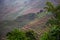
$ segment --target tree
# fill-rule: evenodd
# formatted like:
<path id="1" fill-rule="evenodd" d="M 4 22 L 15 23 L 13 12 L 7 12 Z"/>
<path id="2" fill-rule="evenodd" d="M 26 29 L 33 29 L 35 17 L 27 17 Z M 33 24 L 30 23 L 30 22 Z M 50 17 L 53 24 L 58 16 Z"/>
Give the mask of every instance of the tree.
<path id="1" fill-rule="evenodd" d="M 43 8 L 45 8 L 48 12 L 54 13 L 53 14 L 55 18 L 60 20 L 60 3 L 58 6 L 54 6 L 53 3 L 49 2 L 46 3 L 47 6 Z"/>
<path id="2" fill-rule="evenodd" d="M 53 12 L 53 11 L 55 8 L 53 4 L 54 3 L 48 2 L 46 4 L 47 6 L 43 8 L 45 9 L 49 12 Z"/>
<path id="3" fill-rule="evenodd" d="M 41 40 L 60 40 L 60 5 L 54 7 L 54 4 L 53 6 L 51 2 L 47 2 L 47 7 L 44 7 L 48 10 L 47 11 L 52 13 L 54 17 L 55 18 L 50 19 L 48 22 L 50 25 L 51 23 L 50 31 L 43 34 L 41 38 Z"/>
<path id="4" fill-rule="evenodd" d="M 60 5 L 54 6 L 51 2 L 47 2 L 46 5 L 48 6 L 44 8 L 48 10 L 47 11 L 52 13 L 54 18 L 49 20 L 50 25 L 51 24 L 56 24 L 54 25 L 58 24 L 56 25 L 60 24 Z"/>

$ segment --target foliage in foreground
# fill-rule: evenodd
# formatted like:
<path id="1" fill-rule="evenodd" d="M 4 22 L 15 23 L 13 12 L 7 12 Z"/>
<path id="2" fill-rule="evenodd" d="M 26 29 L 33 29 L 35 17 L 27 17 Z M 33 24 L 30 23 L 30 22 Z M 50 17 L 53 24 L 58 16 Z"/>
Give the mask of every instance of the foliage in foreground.
<path id="1" fill-rule="evenodd" d="M 49 32 L 46 32 L 42 35 L 44 36 L 41 36 L 40 40 L 60 40 L 60 27 L 55 25 L 51 25 L 53 26 L 51 27 Z"/>
<path id="2" fill-rule="evenodd" d="M 53 17 L 55 18 L 50 19 L 48 22 L 49 25 L 50 23 L 50 31 L 43 34 L 41 38 L 39 39 L 42 40 L 60 40 L 60 5 L 59 5 L 55 7 L 54 6 L 51 2 L 47 2 L 47 7 L 44 7 L 48 10 L 46 11 L 53 13 Z"/>
<path id="3" fill-rule="evenodd" d="M 30 30 L 26 32 L 25 30 L 25 32 L 21 30 L 16 29 L 10 32 L 8 32 L 6 36 L 7 36 L 7 40 L 36 40 L 36 36 L 34 32 L 35 31 Z"/>

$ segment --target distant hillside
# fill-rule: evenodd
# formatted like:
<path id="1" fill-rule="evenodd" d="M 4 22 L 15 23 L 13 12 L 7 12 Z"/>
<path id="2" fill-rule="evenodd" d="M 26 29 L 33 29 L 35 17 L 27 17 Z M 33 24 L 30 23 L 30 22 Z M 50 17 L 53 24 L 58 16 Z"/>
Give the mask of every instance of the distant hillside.
<path id="1" fill-rule="evenodd" d="M 30 20 L 28 21 L 33 20 L 36 18 L 36 14 L 34 13 L 29 13 L 29 14 L 17 17 L 15 21 L 20 21 L 18 22 L 27 21 Z"/>
<path id="2" fill-rule="evenodd" d="M 0 21 L 0 35 L 4 35 L 8 32 L 14 29 L 15 28 L 20 28 L 25 26 L 23 25 L 26 25 L 30 22 L 34 20 L 35 20 L 36 16 L 37 17 L 35 13 L 29 13 L 29 14 L 17 17 L 17 19 L 12 21 L 8 20 Z"/>
<path id="3" fill-rule="evenodd" d="M 6 26 L 9 27 L 7 26 L 18 27 L 22 27 L 32 21 L 36 19 L 36 18 L 39 19 L 47 15 L 47 13 L 43 12 L 42 13 L 38 12 L 39 13 L 29 13 L 29 14 L 17 17 L 16 19 L 12 21 L 8 20 L 1 21 L 0 23 L 1 25 L 0 26 L 4 27 Z"/>
<path id="4" fill-rule="evenodd" d="M 36 14 L 34 13 L 29 13 L 29 14 L 17 17 L 17 19 L 12 21 L 8 20 L 0 21 L 0 31 L 9 30 L 13 29 L 14 28 L 20 28 L 27 24 L 36 18 Z"/>

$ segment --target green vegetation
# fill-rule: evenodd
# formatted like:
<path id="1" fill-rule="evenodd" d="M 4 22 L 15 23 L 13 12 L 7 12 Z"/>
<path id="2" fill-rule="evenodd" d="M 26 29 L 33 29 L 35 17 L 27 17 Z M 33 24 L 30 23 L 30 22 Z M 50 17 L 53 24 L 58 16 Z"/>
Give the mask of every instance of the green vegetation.
<path id="1" fill-rule="evenodd" d="M 44 8 L 48 10 L 47 11 L 52 13 L 53 15 L 52 20 L 51 18 L 48 22 L 48 26 L 50 23 L 50 31 L 45 33 L 41 36 L 40 40 L 60 40 L 60 5 L 56 6 L 54 6 L 51 2 L 47 2 L 46 5 L 48 6 Z"/>
<path id="2" fill-rule="evenodd" d="M 40 13 L 39 11 L 39 14 L 36 14 L 38 19 L 40 19 L 48 14 L 48 12 L 47 11 Z"/>
<path id="3" fill-rule="evenodd" d="M 49 32 L 44 33 L 41 37 L 40 40 L 60 40 L 60 27 L 56 26 L 57 25 L 52 25 Z"/>
<path id="4" fill-rule="evenodd" d="M 36 40 L 36 33 L 35 35 L 34 31 L 30 30 L 29 31 L 25 31 L 25 32 L 21 30 L 16 29 L 10 32 L 8 32 L 6 36 L 7 36 L 7 40 Z"/>
<path id="5" fill-rule="evenodd" d="M 6 36 L 7 36 L 7 40 L 26 40 L 26 37 L 24 32 L 22 31 L 20 31 L 16 29 L 10 32 L 8 32 Z"/>

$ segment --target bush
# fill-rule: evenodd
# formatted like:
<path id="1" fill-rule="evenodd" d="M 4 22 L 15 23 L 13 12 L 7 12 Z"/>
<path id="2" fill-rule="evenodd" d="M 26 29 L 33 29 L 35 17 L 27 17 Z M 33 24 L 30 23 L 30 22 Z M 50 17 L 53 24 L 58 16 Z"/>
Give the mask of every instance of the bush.
<path id="1" fill-rule="evenodd" d="M 56 25 L 52 25 L 52 26 L 49 32 L 44 33 L 41 37 L 40 40 L 60 40 L 60 27 L 59 27 Z"/>
<path id="2" fill-rule="evenodd" d="M 21 30 L 15 29 L 12 31 L 7 33 L 6 38 L 7 36 L 7 40 L 36 40 L 36 36 L 34 32 L 34 31 L 31 30 L 30 32 L 30 30 L 26 32 L 25 30 L 25 32 Z"/>
<path id="3" fill-rule="evenodd" d="M 8 32 L 6 36 L 7 36 L 7 40 L 27 40 L 25 34 L 26 33 L 17 29 L 12 30 L 14 31 Z"/>

